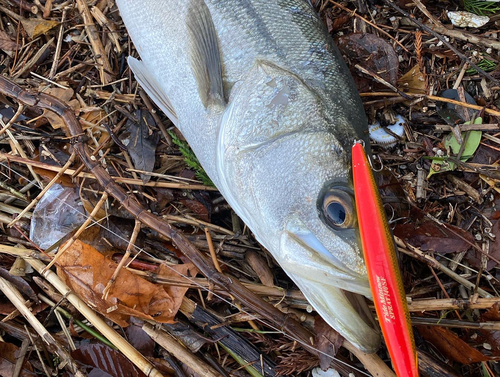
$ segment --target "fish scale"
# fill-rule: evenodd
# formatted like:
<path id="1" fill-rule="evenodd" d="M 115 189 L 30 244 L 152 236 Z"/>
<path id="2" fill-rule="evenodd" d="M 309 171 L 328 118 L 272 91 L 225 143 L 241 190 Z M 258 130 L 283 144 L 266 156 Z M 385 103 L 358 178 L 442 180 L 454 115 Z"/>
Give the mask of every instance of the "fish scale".
<path id="1" fill-rule="evenodd" d="M 367 124 L 363 106 L 349 72 L 338 51 L 312 8 L 303 0 L 143 0 L 117 0 L 122 17 L 142 61 L 129 57 L 129 64 L 139 82 L 153 100 L 171 119 L 183 134 L 207 173 L 234 210 L 302 291 L 314 308 L 329 324 L 362 350 L 373 353 L 379 345 L 380 335 L 356 311 L 344 291 L 371 297 L 366 271 L 354 222 L 341 228 L 333 224 L 322 206 L 327 198 L 352 197 L 351 164 L 351 145 L 355 139 L 364 139 L 367 146 Z M 350 213 L 355 212 L 353 204 L 346 204 Z"/>

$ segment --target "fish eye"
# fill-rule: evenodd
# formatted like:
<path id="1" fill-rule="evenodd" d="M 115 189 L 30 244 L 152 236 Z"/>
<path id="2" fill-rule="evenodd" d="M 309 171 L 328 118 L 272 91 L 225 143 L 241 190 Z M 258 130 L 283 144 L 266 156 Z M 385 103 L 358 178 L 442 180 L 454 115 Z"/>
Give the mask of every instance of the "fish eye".
<path id="1" fill-rule="evenodd" d="M 321 207 L 323 216 L 328 225 L 336 229 L 344 229 L 353 228 L 356 223 L 356 217 L 353 197 L 343 188 L 337 188 L 333 187 L 326 191 L 323 197 Z"/>

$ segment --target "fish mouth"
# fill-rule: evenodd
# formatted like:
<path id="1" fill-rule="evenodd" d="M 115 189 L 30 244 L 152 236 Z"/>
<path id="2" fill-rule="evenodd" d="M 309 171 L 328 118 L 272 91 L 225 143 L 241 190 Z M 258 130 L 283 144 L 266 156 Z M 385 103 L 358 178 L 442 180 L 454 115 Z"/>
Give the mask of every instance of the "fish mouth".
<path id="1" fill-rule="evenodd" d="M 362 274 L 354 270 L 328 250 L 311 231 L 307 229 L 300 220 L 295 219 L 288 222 L 280 240 L 280 260 L 278 260 L 290 277 L 297 285 L 310 303 L 326 322 L 348 340 L 361 350 L 368 353 L 376 352 L 380 344 L 380 333 L 367 324 L 358 311 L 353 306 L 345 291 L 371 298 L 371 292 L 366 274 Z M 362 302 L 366 306 L 363 298 Z"/>

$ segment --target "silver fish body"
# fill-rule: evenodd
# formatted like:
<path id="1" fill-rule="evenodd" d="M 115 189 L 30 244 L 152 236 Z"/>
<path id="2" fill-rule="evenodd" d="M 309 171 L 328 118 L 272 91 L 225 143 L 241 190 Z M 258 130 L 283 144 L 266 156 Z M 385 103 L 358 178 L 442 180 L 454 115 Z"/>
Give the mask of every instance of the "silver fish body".
<path id="1" fill-rule="evenodd" d="M 344 229 L 331 224 L 322 205 L 325 196 L 332 192 L 351 197 L 350 152 L 354 139 L 367 139 L 367 124 L 362 104 L 349 72 L 339 53 L 310 5 L 300 0 L 116 0 L 122 17 L 142 61 L 129 58 L 129 63 L 137 79 L 150 96 L 182 132 L 208 174 L 232 207 L 302 291 L 315 309 L 331 326 L 364 351 L 375 352 L 380 340 L 379 334 L 362 320 L 346 296 L 344 290 L 371 297 L 355 226 Z"/>

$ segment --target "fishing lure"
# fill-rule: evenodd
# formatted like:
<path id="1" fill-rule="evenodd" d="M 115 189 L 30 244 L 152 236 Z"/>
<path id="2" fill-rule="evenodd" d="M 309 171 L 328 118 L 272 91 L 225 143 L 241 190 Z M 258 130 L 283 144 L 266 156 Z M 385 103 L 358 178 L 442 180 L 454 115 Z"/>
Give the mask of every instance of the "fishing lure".
<path id="1" fill-rule="evenodd" d="M 372 171 L 362 144 L 356 142 L 352 149 L 352 164 L 357 216 L 360 234 L 370 285 L 374 300 L 376 311 L 382 331 L 392 362 L 395 371 L 398 377 L 418 377 L 418 362 L 405 294 L 396 258 L 394 241 L 389 228 L 380 196 Z"/>

